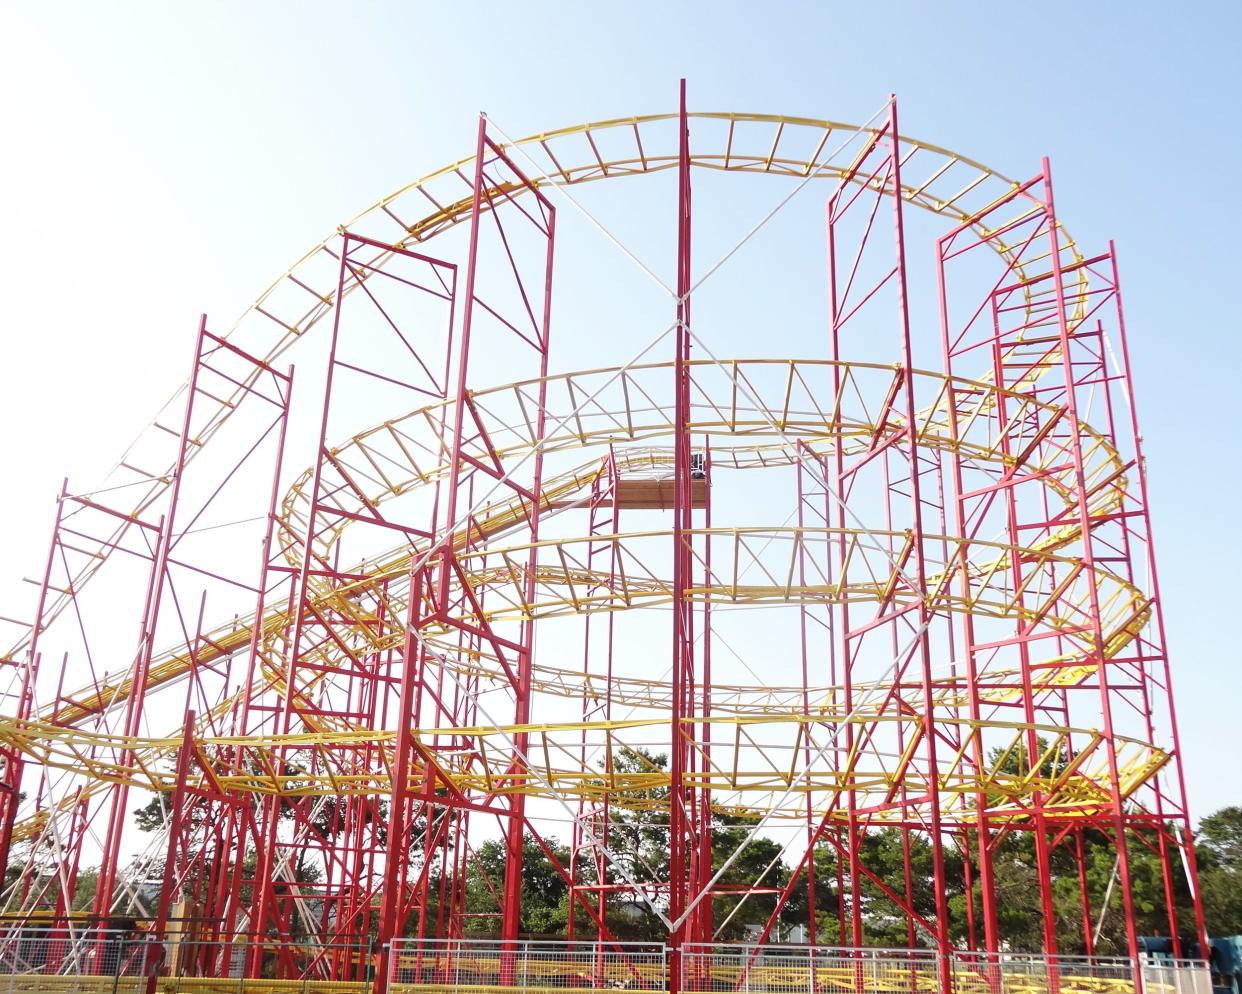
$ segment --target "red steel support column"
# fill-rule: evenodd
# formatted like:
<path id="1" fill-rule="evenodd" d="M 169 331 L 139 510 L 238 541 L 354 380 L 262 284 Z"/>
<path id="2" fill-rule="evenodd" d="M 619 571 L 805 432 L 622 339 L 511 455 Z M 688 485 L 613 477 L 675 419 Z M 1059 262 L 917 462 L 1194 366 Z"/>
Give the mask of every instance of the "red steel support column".
<path id="1" fill-rule="evenodd" d="M 67 495 L 68 481 L 64 480 L 58 497 L 51 541 L 38 595 L 21 686 L 17 717 L 27 721 L 31 716 L 40 660 L 39 641 L 44 625 L 44 614 L 54 561 L 59 539 L 64 506 Z M 21 802 L 21 787 L 25 761 L 16 749 L 6 759 L 3 779 L 0 784 L 0 871 L 8 867 L 15 818 Z"/>
<path id="2" fill-rule="evenodd" d="M 1117 324 L 1121 354 L 1121 374 L 1126 387 L 1142 517 L 1147 545 L 1147 556 L 1150 566 L 1151 593 L 1157 634 L 1162 650 L 1162 675 L 1177 775 L 1178 800 L 1181 806 L 1183 839 L 1179 845 L 1185 855 L 1197 938 L 1200 950 L 1206 952 L 1209 948 L 1204 919 L 1193 833 L 1190 822 L 1188 801 L 1182 769 L 1182 749 L 1172 690 L 1172 675 L 1168 658 L 1165 626 L 1151 522 L 1145 457 L 1137 414 L 1137 410 L 1115 246 L 1111 241 L 1109 247 L 1113 285 L 1116 298 Z"/>
<path id="3" fill-rule="evenodd" d="M 157 626 L 172 546 L 176 540 L 176 511 L 191 438 L 191 424 L 206 331 L 206 315 L 201 315 L 199 324 L 176 460 L 173 470 L 168 506 L 152 571 L 152 586 L 145 615 L 144 634 L 134 668 L 133 684 L 127 704 L 123 732 L 127 736 L 138 736 Z M 117 873 L 129 790 L 125 782 L 114 787 L 98 880 L 94 911 L 98 915 L 106 915 Z"/>
<path id="4" fill-rule="evenodd" d="M 491 484 L 519 502 L 531 543 L 521 584 L 524 596 L 533 600 L 543 494 L 542 477 L 556 209 L 489 136 L 485 116 L 478 123 L 463 311 L 453 390 L 447 392 L 453 420 L 443 447 L 448 464 L 442 518 L 432 527 L 430 548 L 415 557 L 412 596 L 397 728 L 398 738 L 380 939 L 385 944 L 400 934 L 405 889 L 403 871 L 397 866 L 404 829 L 402 811 L 409 793 L 408 779 L 415 749 L 424 750 L 411 733 L 411 714 L 419 728 L 457 737 L 457 728 L 470 727 L 479 704 L 477 696 L 458 682 L 450 714 L 441 700 L 446 667 L 436 658 L 439 685 L 430 682 L 432 654 L 417 635 L 420 626 L 433 624 L 457 633 L 461 651 L 492 652 L 506 674 L 513 701 L 513 722 L 520 725 L 530 721 L 534 621 L 520 621 L 516 637 L 504 637 L 488 620 L 482 603 L 468 587 L 458 555 L 476 551 L 487 532 L 475 505 L 484 498 L 475 491 Z M 473 405 L 471 353 L 494 348 L 517 351 L 510 365 L 537 383 L 532 389 L 530 427 L 534 449 L 523 485 L 493 448 Z M 500 910 L 502 939 L 510 945 L 519 935 L 523 848 L 526 829 L 525 798 L 519 791 L 485 804 L 457 795 L 434 801 L 433 763 L 424 755 L 429 818 L 437 808 L 489 810 L 505 819 L 506 869 Z M 545 248 L 536 263 L 538 284 L 524 275 L 502 215 L 513 201 L 516 186 L 533 197 L 535 210 L 515 209 L 516 224 L 531 224 Z M 510 322 L 495 309 L 506 286 L 522 298 L 522 314 Z M 524 770 L 528 733 L 515 733 L 509 769 L 519 778 Z M 482 254 L 485 236 L 495 224 L 498 236 L 487 244 L 506 259 L 495 274 Z M 434 716 L 418 718 L 424 691 L 437 700 Z M 511 944 L 502 962 L 502 976 L 509 976 L 513 961 Z"/>
<path id="5" fill-rule="evenodd" d="M 890 96 L 889 138 L 892 172 L 899 306 L 906 420 L 905 444 L 910 473 L 915 579 L 920 599 L 918 641 L 924 712 L 922 717 L 924 745 L 928 767 L 928 794 L 930 813 L 928 828 L 932 850 L 936 916 L 936 940 L 940 957 L 942 989 L 950 990 L 947 890 L 944 863 L 936 741 L 938 731 L 935 723 L 929 628 L 932 620 L 926 601 L 927 575 L 923 542 L 922 499 L 918 457 L 917 429 L 905 259 L 899 146 L 896 99 Z"/>
<path id="6" fill-rule="evenodd" d="M 176 785 L 172 795 L 172 803 L 163 877 L 156 913 L 149 936 L 151 941 L 157 944 L 163 944 L 174 889 L 177 884 L 179 868 L 179 846 L 185 809 L 189 768 L 194 749 L 195 712 L 189 709 L 185 715 L 182 740 L 178 753 L 176 772 Z M 153 994 L 157 981 L 156 969 L 152 968 L 147 980 L 146 994 Z"/>
<path id="7" fill-rule="evenodd" d="M 688 930 L 685 922 L 678 924 L 688 905 L 686 836 L 691 828 L 686 811 L 686 793 L 683 783 L 687 764 L 686 731 L 682 724 L 687 712 L 687 689 L 693 678 L 692 604 L 687 593 L 693 582 L 693 566 L 689 548 L 692 504 L 690 439 L 688 434 L 689 410 L 691 204 L 689 145 L 685 79 L 680 85 L 679 147 L 677 228 L 678 232 L 674 422 L 674 473 L 672 691 L 670 726 L 670 830 L 669 917 L 676 927 L 670 935 L 669 982 L 671 994 L 677 994 L 681 981 L 681 948 Z"/>
<path id="8" fill-rule="evenodd" d="M 243 682 L 240 706 L 236 717 L 237 727 L 244 733 L 250 729 L 250 710 L 256 672 L 260 665 L 260 653 L 264 636 L 262 620 L 267 616 L 268 598 L 272 587 L 271 568 L 275 552 L 274 543 L 282 481 L 281 477 L 292 397 L 294 369 L 291 365 L 283 376 L 284 388 L 262 545 L 262 555 L 255 612 L 250 644 L 245 658 L 246 670 Z M 234 936 L 242 908 L 242 891 L 247 830 L 239 809 L 249 806 L 249 799 L 239 795 L 234 809 L 228 815 L 236 852 L 221 851 L 221 855 L 232 860 L 232 870 L 228 875 L 228 893 L 219 895 L 222 909 L 223 934 L 228 940 Z M 240 751 L 233 758 L 234 767 L 239 770 L 245 766 Z M 220 870 L 223 882 L 225 865 L 222 859 Z M 281 377 L 273 370 L 273 376 Z"/>
<path id="9" fill-rule="evenodd" d="M 964 483 L 961 460 L 958 454 L 960 426 L 958 412 L 958 397 L 953 378 L 952 349 L 944 259 L 943 241 L 938 244 L 937 293 L 941 328 L 944 371 L 949 378 L 945 388 L 949 413 L 949 435 L 953 448 L 951 478 L 954 514 L 952 524 L 956 536 L 966 537 L 969 533 L 963 497 Z M 983 929 L 983 952 L 990 954 L 998 953 L 1001 942 L 999 932 L 992 858 L 992 838 L 986 791 L 981 787 L 975 794 L 976 816 L 974 825 Z M 969 720 L 977 723 L 982 715 L 976 642 L 972 615 L 966 611 L 962 619 Z M 960 577 L 963 597 L 969 598 L 971 594 L 966 543 L 958 546 L 957 563 L 951 564 Z M 987 768 L 981 730 L 977 727 L 971 732 L 971 760 L 977 772 Z M 969 895 L 968 911 L 973 921 L 973 895 Z"/>
<path id="10" fill-rule="evenodd" d="M 1092 521 L 1086 501 L 1086 484 L 1075 388 L 1075 372 L 1070 349 L 1070 337 L 1060 257 L 1060 250 L 1049 160 L 1043 159 L 1043 180 L 1055 304 L 1063 373 L 1067 387 L 1065 404 L 1073 436 L 1072 451 L 1077 489 L 1077 516 L 1082 535 L 1082 559 L 1088 575 L 1093 580 L 1089 584 L 1092 632 L 1095 649 L 1100 697 L 1102 726 L 1110 778 L 1110 800 L 1118 855 L 1119 879 L 1126 919 L 1126 930 L 1129 958 L 1138 963 L 1140 955 L 1131 884 L 1124 801 L 1120 794 L 1120 781 L 1113 727 L 1112 700 L 1107 658 L 1100 622 L 1100 605 L 1095 581 L 1095 560 L 1092 545 Z M 1051 907 L 1044 910 L 1050 915 Z"/>

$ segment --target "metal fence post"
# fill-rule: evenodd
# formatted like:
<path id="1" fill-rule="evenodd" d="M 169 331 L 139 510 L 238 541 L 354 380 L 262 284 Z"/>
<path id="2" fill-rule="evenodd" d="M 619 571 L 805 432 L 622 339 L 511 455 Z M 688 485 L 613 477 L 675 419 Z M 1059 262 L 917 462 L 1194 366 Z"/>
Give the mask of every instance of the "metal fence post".
<path id="1" fill-rule="evenodd" d="M 123 967 L 123 957 L 121 954 L 121 946 L 115 945 L 116 952 L 113 958 L 113 977 L 112 994 L 117 994 L 121 974 Z M 103 948 L 108 949 L 113 948 L 114 943 L 108 941 Z M 12 985 L 10 981 L 10 990 L 12 990 Z"/>

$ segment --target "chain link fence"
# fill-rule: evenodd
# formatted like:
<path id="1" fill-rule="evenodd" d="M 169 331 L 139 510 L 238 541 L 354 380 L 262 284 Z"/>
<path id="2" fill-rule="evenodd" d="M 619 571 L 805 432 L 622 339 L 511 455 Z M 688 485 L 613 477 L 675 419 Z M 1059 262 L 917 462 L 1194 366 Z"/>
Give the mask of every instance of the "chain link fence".
<path id="1" fill-rule="evenodd" d="M 160 947 L 140 934 L 122 930 L 67 928 L 23 929 L 0 933 L 0 992 L 46 991 L 51 992 L 97 992 L 103 994 L 138 994 L 160 962 Z"/>

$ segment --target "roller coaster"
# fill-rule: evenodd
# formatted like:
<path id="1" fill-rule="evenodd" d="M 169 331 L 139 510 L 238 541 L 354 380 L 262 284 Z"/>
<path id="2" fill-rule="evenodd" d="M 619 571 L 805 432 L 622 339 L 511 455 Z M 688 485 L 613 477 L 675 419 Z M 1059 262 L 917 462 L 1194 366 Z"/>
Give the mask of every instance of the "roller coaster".
<path id="1" fill-rule="evenodd" d="M 62 491 L 35 602 L 6 654 L 0 832 L 5 930 L 49 929 L 69 941 L 127 920 L 157 940 L 254 949 L 237 962 L 219 953 L 187 977 L 305 977 L 305 967 L 263 953 L 271 942 L 368 951 L 316 960 L 322 980 L 444 986 L 402 959 L 402 943 L 498 942 L 491 986 L 512 987 L 530 839 L 568 889 L 568 938 L 621 957 L 614 914 L 620 902 L 659 922 L 675 966 L 655 987 L 735 990 L 748 964 L 685 966 L 721 940 L 721 896 L 772 907 L 752 939 L 776 951 L 784 909 L 832 894 L 832 913 L 805 915 L 806 942 L 865 949 L 864 883 L 879 887 L 919 959 L 890 989 L 967 988 L 953 957 L 1002 955 L 993 859 L 1003 839 L 1033 838 L 1045 955 L 1058 954 L 1050 860 L 1076 860 L 1086 953 L 1095 953 L 1082 840 L 1101 832 L 1117 850 L 1116 887 L 1132 963 L 1139 959 L 1128 855 L 1138 845 L 1158 855 L 1171 937 L 1180 935 L 1175 893 L 1188 879 L 1200 942 L 1203 934 L 1115 249 L 1082 250 L 1056 214 L 1049 163 L 1025 181 L 898 132 L 895 100 L 862 125 L 777 115 L 687 112 L 673 113 L 599 121 L 513 140 L 483 116 L 474 153 L 389 195 L 309 251 L 223 333 L 199 323 L 190 377 L 97 489 Z M 675 245 L 676 279 L 666 279 L 603 220 L 616 192 L 625 215 L 644 195 L 664 213 L 638 240 Z M 737 242 L 703 245 L 690 196 L 710 199 L 713 232 L 744 184 L 780 194 Z M 724 885 L 725 874 L 758 838 L 776 839 L 790 874 Z M 882 829 L 903 839 L 904 880 L 883 879 L 867 862 L 867 838 Z M 809 269 L 757 246 L 774 231 L 824 276 L 809 290 L 784 285 Z M 929 846 L 934 909 L 916 903 L 911 840 Z M 965 874 L 965 939 L 950 936 L 949 873 Z M 661 834 L 662 863 L 626 848 L 636 824 Z M 480 873 L 479 846 L 504 841 L 504 874 Z M 854 989 L 831 970 L 811 960 L 811 989 Z M 764 326 L 729 331 L 730 310 L 754 307 Z M 136 826 L 133 809 L 155 796 L 155 825 Z M 467 896 L 469 874 L 485 880 L 490 908 Z"/>

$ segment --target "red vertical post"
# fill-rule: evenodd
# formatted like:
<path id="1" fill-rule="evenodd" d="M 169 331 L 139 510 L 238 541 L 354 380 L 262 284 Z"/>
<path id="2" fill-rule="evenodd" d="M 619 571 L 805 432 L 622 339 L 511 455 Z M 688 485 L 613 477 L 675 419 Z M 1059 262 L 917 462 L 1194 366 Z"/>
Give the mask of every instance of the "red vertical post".
<path id="1" fill-rule="evenodd" d="M 1160 676 L 1165 696 L 1177 779 L 1177 798 L 1180 805 L 1182 839 L 1178 844 L 1185 856 L 1197 940 L 1205 958 L 1209 949 L 1198 878 L 1197 863 L 1182 765 L 1181 741 L 1172 691 L 1172 676 L 1168 655 L 1161 594 L 1150 515 L 1146 460 L 1138 418 L 1134 385 L 1115 246 L 1110 240 L 1109 247 L 1112 280 L 1116 299 L 1117 325 L 1121 355 L 1121 375 L 1126 388 L 1138 485 L 1138 494 L 1150 568 L 1151 593 L 1156 631 L 1162 652 Z"/>
<path id="2" fill-rule="evenodd" d="M 254 620 L 249 648 L 245 661 L 246 667 L 236 725 L 244 732 L 250 729 L 250 712 L 254 679 L 259 666 L 268 598 L 270 590 L 278 503 L 281 495 L 281 479 L 293 385 L 293 367 L 289 366 L 285 376 L 277 441 L 262 543 L 262 555 Z M 227 893 L 219 895 L 223 912 L 223 928 L 225 937 L 233 937 L 241 911 L 246 831 L 245 819 L 237 813 L 248 800 L 243 797 L 236 797 L 234 806 L 227 814 L 238 851 L 229 852 L 227 846 L 221 848 L 221 857 L 233 859 L 232 871 L 228 875 Z M 244 768 L 244 757 L 239 749 L 236 758 L 236 769 Z M 223 858 L 219 868 L 221 883 L 224 879 L 225 864 Z"/>
<path id="3" fill-rule="evenodd" d="M 953 345 L 951 341 L 945 268 L 945 239 L 938 242 L 937 295 L 942 336 L 942 353 L 946 378 L 946 399 L 949 412 L 948 424 L 953 453 L 950 463 L 954 514 L 952 522 L 955 535 L 964 537 L 970 534 L 963 496 L 965 492 L 963 469 L 959 449 L 958 393 L 953 379 Z M 984 953 L 995 954 L 1000 950 L 1000 942 L 992 858 L 992 837 L 986 790 L 981 786 L 975 795 L 976 813 L 973 828 L 976 839 Z M 975 771 L 986 769 L 986 755 L 978 722 L 983 714 L 979 688 L 979 670 L 973 619 L 969 611 L 962 618 L 969 720 L 975 725 L 970 732 L 970 755 Z M 963 596 L 970 598 L 971 592 L 967 544 L 960 540 L 955 563 L 946 563 L 960 576 Z M 974 915 L 973 894 L 968 894 L 968 909 L 973 925 Z"/>
<path id="4" fill-rule="evenodd" d="M 813 798 L 808 794 L 805 801 L 806 854 L 804 860 L 807 879 L 806 886 L 808 943 L 813 946 L 817 941 L 815 864 L 814 855 L 817 833 Z M 811 714 L 810 689 L 810 645 L 808 635 L 808 606 L 802 603 L 799 607 L 799 639 L 801 663 L 802 705 L 804 713 Z M 803 461 L 798 461 L 796 467 L 797 526 L 800 532 L 807 527 L 806 513 L 809 496 L 804 489 L 805 467 Z M 807 553 L 805 543 L 798 543 L 798 583 L 804 586 L 807 581 L 806 559 Z M 808 736 L 803 748 L 803 761 L 809 769 L 812 757 L 812 746 Z"/>
<path id="5" fill-rule="evenodd" d="M 58 497 L 51 541 L 37 599 L 27 656 L 22 677 L 17 717 L 27 721 L 31 716 L 40 660 L 39 639 L 45 624 L 44 615 L 55 556 L 59 541 L 64 506 L 67 495 L 67 480 L 64 480 Z M 15 750 L 6 758 L 3 779 L 0 784 L 0 871 L 8 866 L 14 825 L 17 811 L 20 806 L 24 760 L 19 751 Z"/>
<path id="6" fill-rule="evenodd" d="M 402 908 L 403 882 L 402 849 L 407 846 L 412 827 L 406 824 L 407 808 L 411 794 L 410 786 L 412 741 L 411 722 L 401 718 L 397 724 L 389 815 L 388 840 L 378 926 L 380 942 L 385 945 L 381 964 L 387 964 L 392 940 L 397 937 Z M 403 644 L 403 666 L 399 697 L 399 716 L 413 715 L 415 694 L 421 671 L 425 664 L 425 650 L 413 635 L 421 621 L 421 606 L 424 602 L 426 570 L 419 569 L 411 571 L 407 629 Z M 377 979 L 377 990 L 385 990 L 388 970 L 382 968 Z"/>
<path id="7" fill-rule="evenodd" d="M 542 505 L 543 441 L 546 421 L 546 382 L 549 360 L 550 314 L 555 236 L 555 212 L 549 208 L 542 294 L 543 306 L 538 372 L 539 378 L 535 433 L 539 443 L 534 453 L 528 518 L 531 546 L 539 541 Z M 508 846 L 502 933 L 505 938 L 516 938 L 520 929 L 520 902 L 524 845 L 526 796 L 519 791 L 510 799 L 511 813 L 508 826 Z M 531 685 L 535 624 L 533 619 L 525 619 L 520 626 L 518 666 L 514 722 L 524 726 L 531 721 Z M 523 587 L 524 597 L 528 603 L 534 600 L 536 553 L 532 547 Z M 515 764 L 523 766 L 530 739 L 527 731 L 516 734 Z M 482 180 L 482 160 L 480 160 L 480 184 Z M 468 309 L 474 302 L 470 296 Z"/>
<path id="8" fill-rule="evenodd" d="M 846 806 L 845 853 L 838 847 L 836 854 L 841 943 L 859 947 L 863 945 L 861 906 L 862 876 L 859 854 L 861 839 L 858 812 L 858 800 L 853 773 L 847 766 L 855 751 L 856 730 L 853 721 L 846 721 L 844 729 L 844 746 L 833 751 L 838 768 L 844 770 Z M 829 299 L 830 356 L 833 362 L 832 378 L 834 399 L 841 397 L 843 389 L 841 334 L 841 307 L 843 291 L 838 282 L 836 232 L 839 189 L 829 200 L 826 210 L 826 246 Z M 836 547 L 840 584 L 846 583 L 850 551 L 845 501 L 846 462 L 843 446 L 834 445 L 830 475 L 826 458 L 822 461 L 825 490 L 834 490 L 837 498 L 831 520 L 837 531 Z M 841 706 L 846 714 L 851 714 L 854 708 L 853 656 L 850 640 L 851 612 L 848 598 L 841 601 L 836 624 L 831 634 L 840 651 Z M 846 875 L 850 894 L 848 919 L 846 923 Z"/>
<path id="9" fill-rule="evenodd" d="M 691 602 L 686 593 L 693 581 L 693 564 L 689 549 L 692 500 L 690 469 L 690 438 L 687 425 L 690 419 L 690 127 L 686 112 L 686 80 L 681 80 L 678 125 L 676 358 L 674 362 L 673 463 L 673 595 L 672 696 L 669 725 L 669 919 L 676 925 L 669 937 L 669 990 L 676 994 L 681 985 L 681 947 L 686 937 L 686 923 L 680 920 L 688 905 L 686 836 L 690 827 L 686 814 L 686 795 L 684 784 L 686 757 L 685 719 L 687 686 L 694 676 L 694 642 L 691 633 Z"/>
<path id="10" fill-rule="evenodd" d="M 443 452 L 446 463 L 442 526 L 433 523 L 426 551 L 417 553 L 411 585 L 422 593 L 412 597 L 399 706 L 397 751 L 380 941 L 391 942 L 406 911 L 404 872 L 400 863 L 409 773 L 417 744 L 410 732 L 411 714 L 419 728 L 433 729 L 431 748 L 441 733 L 461 742 L 457 729 L 471 725 L 478 708 L 477 694 L 453 676 L 421 639 L 419 628 L 432 624 L 455 633 L 460 650 L 492 653 L 509 681 L 516 725 L 530 721 L 534 623 L 530 618 L 517 623 L 517 636 L 501 634 L 488 620 L 480 598 L 468 585 L 458 555 L 474 553 L 486 539 L 488 524 L 476 505 L 483 499 L 479 491 L 490 482 L 518 502 L 531 541 L 522 582 L 523 596 L 533 600 L 543 494 L 542 478 L 556 210 L 488 134 L 486 117 L 479 117 L 463 307 L 453 387 L 447 391 L 451 421 Z M 534 445 L 527 484 L 519 481 L 492 445 L 473 403 L 472 353 L 498 347 L 518 353 L 511 365 L 534 381 L 529 427 Z M 478 801 L 458 795 L 432 801 L 436 784 L 426 781 L 429 818 L 438 806 L 468 810 L 490 810 L 505 820 L 506 868 L 500 904 L 501 938 L 507 944 L 501 974 L 509 977 L 520 926 L 523 849 L 527 823 L 523 793 Z M 516 232 L 506 233 L 504 216 L 518 191 L 532 196 L 536 209 L 517 208 L 509 214 L 519 224 L 529 223 L 544 242 L 538 286 L 523 274 Z M 523 776 L 528 733 L 514 733 L 509 769 L 514 777 Z M 498 312 L 506 288 L 521 298 L 520 314 L 512 322 Z M 418 718 L 424 692 L 435 702 L 433 716 Z M 505 262 L 491 269 L 483 248 L 497 249 Z M 484 241 L 495 225 L 496 241 Z M 460 888 L 455 887 L 453 900 L 460 903 Z"/>
<path id="11" fill-rule="evenodd" d="M 901 160 L 895 97 L 890 96 L 889 136 L 892 173 L 898 297 L 902 356 L 902 373 L 906 424 L 904 442 L 910 470 L 910 492 L 912 515 L 913 562 L 919 598 L 918 650 L 923 701 L 923 741 L 928 769 L 927 786 L 930 811 L 928 827 L 932 852 L 936 916 L 936 936 L 943 990 L 950 990 L 948 915 L 936 741 L 938 736 L 934 711 L 934 693 L 929 629 L 932 619 L 926 600 L 928 578 L 925 561 L 923 521 L 923 502 L 918 464 L 918 439 L 904 244 L 903 200 L 900 173 Z"/>
<path id="12" fill-rule="evenodd" d="M 331 398 L 340 330 L 341 310 L 348 239 L 342 249 L 342 263 L 339 267 L 335 309 L 323 390 L 324 399 L 318 429 L 316 453 L 311 482 L 312 506 L 302 544 L 301 562 L 290 593 L 293 620 L 288 659 L 285 669 L 284 690 L 276 719 L 276 732 L 281 735 L 289 735 L 297 709 L 295 702 L 299 669 L 302 659 L 303 631 L 307 624 L 309 583 L 315 561 L 315 517 L 313 504 L 320 489 L 324 462 L 321 456 L 326 447 Z M 263 935 L 267 916 L 272 907 L 275 881 L 274 853 L 282 803 L 279 797 L 270 796 L 263 799 L 257 831 L 258 840 L 250 919 L 251 930 Z M 278 749 L 273 759 L 273 769 L 284 770 L 284 749 Z M 257 947 L 251 953 L 252 968 L 258 970 L 263 950 Z M 259 664 L 255 654 L 251 659 L 251 667 Z M 257 651 L 257 632 L 251 646 Z"/>
<path id="13" fill-rule="evenodd" d="M 144 614 L 144 630 L 134 667 L 132 685 L 126 707 L 123 734 L 132 737 L 138 735 L 168 567 L 172 548 L 176 541 L 176 512 L 189 448 L 192 443 L 192 419 L 206 331 L 206 314 L 200 316 L 176 460 L 172 473 L 168 507 L 160 532 L 160 539 L 152 566 L 151 585 Z M 98 880 L 95 907 L 96 915 L 106 914 L 118 869 L 120 850 L 127 812 L 128 784 L 122 783 L 114 787 Z"/>
<path id="14" fill-rule="evenodd" d="M 706 599 L 702 608 L 702 672 L 700 678 L 700 698 L 699 717 L 702 722 L 697 738 L 695 753 L 701 759 L 703 772 L 711 770 L 712 662 L 712 617 L 711 600 Z M 695 837 L 695 850 L 698 861 L 697 882 L 700 887 L 706 886 L 713 876 L 711 788 L 704 786 L 698 792 L 698 824 Z M 703 553 L 703 586 L 710 586 L 713 581 L 711 549 L 712 505 L 712 456 L 709 436 L 704 436 L 703 473 L 704 478 L 703 527 L 708 534 Z M 698 932 L 695 940 L 705 943 L 712 942 L 714 927 L 714 906 L 710 895 L 701 902 L 697 912 Z"/>
<path id="15" fill-rule="evenodd" d="M 194 711 L 188 710 L 185 715 L 182 740 L 179 750 L 176 771 L 176 784 L 173 792 L 163 877 L 156 913 L 150 933 L 150 941 L 157 945 L 163 943 L 174 889 L 177 883 L 180 868 L 178 859 L 185 808 L 189 768 L 194 749 L 193 737 L 196 716 Z M 160 960 L 156 959 L 149 964 L 149 974 L 146 981 L 146 994 L 154 994 Z M 148 952 L 156 953 L 154 948 Z"/>
<path id="16" fill-rule="evenodd" d="M 1107 657 L 1100 621 L 1100 606 L 1097 586 L 1094 581 L 1095 565 L 1092 536 L 1093 523 L 1088 505 L 1075 386 L 1075 370 L 1070 348 L 1070 333 L 1063 282 L 1059 240 L 1049 159 L 1043 159 L 1043 180 L 1055 305 L 1063 374 L 1066 382 L 1065 407 L 1072 432 L 1071 452 L 1073 456 L 1078 523 L 1082 536 L 1082 559 L 1086 572 L 1093 580 L 1088 584 L 1091 614 L 1092 637 L 1097 668 L 1102 724 L 1110 780 L 1109 796 L 1118 857 L 1119 879 L 1123 900 L 1129 958 L 1137 964 L 1140 955 L 1131 884 L 1124 801 L 1120 793 L 1120 779 L 1113 725 L 1113 704 Z M 1048 906 L 1044 912 L 1050 916 L 1053 910 Z"/>

